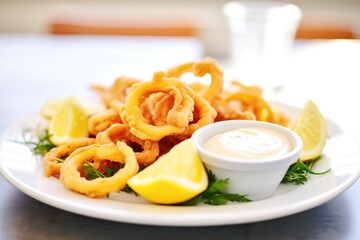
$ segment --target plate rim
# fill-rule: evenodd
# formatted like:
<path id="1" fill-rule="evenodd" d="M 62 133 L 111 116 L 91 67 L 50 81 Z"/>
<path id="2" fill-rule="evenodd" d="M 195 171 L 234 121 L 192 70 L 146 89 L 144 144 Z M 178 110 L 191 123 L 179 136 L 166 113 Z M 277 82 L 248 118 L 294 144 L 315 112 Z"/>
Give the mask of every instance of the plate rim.
<path id="1" fill-rule="evenodd" d="M 193 206 L 189 207 L 183 206 L 164 206 L 122 202 L 120 208 L 116 208 L 117 212 L 111 212 L 112 208 L 100 208 L 96 205 L 96 210 L 90 211 L 88 203 L 93 201 L 97 201 L 101 202 L 109 199 L 92 199 L 73 192 L 70 194 L 76 194 L 77 198 L 85 201 L 85 205 L 71 203 L 68 199 L 60 199 L 38 189 L 34 189 L 14 176 L 6 166 L 5 160 L 0 158 L 0 173 L 6 180 L 16 188 L 27 195 L 39 201 L 56 208 L 69 212 L 89 217 L 111 221 L 146 225 L 167 226 L 215 226 L 235 224 L 242 224 L 269 220 L 284 217 L 305 211 L 326 203 L 346 190 L 354 184 L 360 176 L 360 165 L 349 174 L 347 174 L 346 180 L 340 184 L 323 193 L 305 201 L 296 202 L 291 208 L 284 206 L 273 208 L 260 214 L 255 214 L 246 220 L 235 216 L 234 211 L 227 212 L 233 209 L 237 210 L 243 208 L 244 204 L 233 204 L 222 206 Z M 2 133 L 0 137 L 0 157 L 3 149 L 2 145 L 8 135 L 15 131 L 19 131 L 19 127 L 24 124 L 32 117 L 36 117 L 40 114 L 33 114 L 13 124 Z M 169 219 L 169 212 L 154 214 L 151 215 L 147 213 L 136 211 L 129 211 L 129 209 L 143 209 L 143 205 L 152 207 L 157 210 L 165 207 L 169 209 L 181 209 L 181 213 L 176 215 L 172 215 L 172 219 Z M 227 216 L 223 215 L 220 220 L 212 216 L 222 212 L 226 212 Z M 334 122 L 330 121 L 335 127 L 345 133 L 347 132 Z M 105 210 L 108 215 L 98 213 Z M 284 104 L 284 107 L 297 108 Z M 201 211 L 200 208 L 209 210 L 211 211 Z M 360 154 L 358 151 L 352 155 Z M 189 216 L 191 217 L 181 218 L 184 216 Z M 205 216 L 207 221 L 203 221 Z M 116 204 L 120 204 L 117 200 Z M 175 213 L 180 211 L 176 210 Z"/>

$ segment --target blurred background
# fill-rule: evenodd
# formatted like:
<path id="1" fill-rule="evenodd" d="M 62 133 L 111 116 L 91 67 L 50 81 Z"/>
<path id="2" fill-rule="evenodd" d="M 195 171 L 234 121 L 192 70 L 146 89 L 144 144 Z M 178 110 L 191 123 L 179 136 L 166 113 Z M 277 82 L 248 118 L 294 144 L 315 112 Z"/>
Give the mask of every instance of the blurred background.
<path id="1" fill-rule="evenodd" d="M 73 34 L 127 35 L 134 36 L 193 36 L 198 38 L 203 45 L 205 54 L 217 58 L 225 58 L 228 54 L 228 37 L 226 25 L 221 9 L 226 0 L 154 0 L 150 1 L 142 0 L 65 0 L 61 1 L 51 0 L 0 0 L 0 33 L 31 34 L 56 34 L 60 35 Z M 348 39 L 360 38 L 360 0 L 287 0 L 297 5 L 303 10 L 303 19 L 297 34 L 297 39 L 331 39 L 335 38 Z"/>

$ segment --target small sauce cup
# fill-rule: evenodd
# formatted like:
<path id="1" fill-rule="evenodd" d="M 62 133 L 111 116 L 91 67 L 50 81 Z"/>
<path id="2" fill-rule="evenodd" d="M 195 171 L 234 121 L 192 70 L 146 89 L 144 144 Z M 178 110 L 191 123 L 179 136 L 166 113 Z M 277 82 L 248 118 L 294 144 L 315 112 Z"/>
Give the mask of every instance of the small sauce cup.
<path id="1" fill-rule="evenodd" d="M 291 165 L 296 162 L 302 149 L 303 145 L 301 138 L 296 133 L 289 129 L 275 124 L 265 122 L 249 120 L 230 120 L 213 123 L 202 127 L 193 133 L 192 139 L 202 161 L 205 165 L 207 169 L 212 171 L 218 179 L 229 179 L 229 184 L 227 190 L 230 193 L 237 193 L 241 195 L 246 195 L 251 200 L 258 200 L 266 198 L 270 196 L 274 193 Z M 204 148 L 205 143 L 214 136 L 230 131 L 241 128 L 255 128 L 266 129 L 277 132 L 285 137 L 289 143 L 289 151 L 279 156 L 273 157 L 254 159 L 237 159 L 214 153 Z"/>

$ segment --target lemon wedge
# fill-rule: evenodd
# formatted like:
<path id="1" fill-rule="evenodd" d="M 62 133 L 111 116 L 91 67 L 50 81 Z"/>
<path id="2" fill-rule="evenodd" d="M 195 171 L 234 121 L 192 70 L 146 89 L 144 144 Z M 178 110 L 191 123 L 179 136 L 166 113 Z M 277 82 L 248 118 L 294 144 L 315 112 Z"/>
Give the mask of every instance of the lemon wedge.
<path id="1" fill-rule="evenodd" d="M 298 134 L 301 138 L 303 142 L 303 148 L 300 154 L 300 160 L 304 161 L 316 159 L 317 157 L 321 155 L 327 139 L 328 133 L 326 121 L 316 105 L 312 101 L 308 101 L 300 113 L 292 126 L 292 130 Z"/>
<path id="2" fill-rule="evenodd" d="M 55 114 L 63 104 L 66 98 L 67 97 L 53 97 L 46 101 L 40 112 L 42 116 L 48 119 L 49 119 L 53 118 Z M 91 115 L 101 111 L 105 110 L 105 106 L 101 103 L 93 101 L 85 100 L 81 100 L 77 99 L 78 102 L 80 102 L 83 108 L 89 116 L 90 115 Z"/>
<path id="3" fill-rule="evenodd" d="M 162 156 L 154 163 L 133 177 L 128 181 L 128 185 L 137 193 L 149 201 L 160 204 L 174 204 L 183 202 L 192 198 L 204 191 L 207 187 L 208 183 L 207 173 L 190 138 L 180 143 L 174 147 L 166 154 Z"/>
<path id="4" fill-rule="evenodd" d="M 41 115 L 46 118 L 49 119 L 51 119 L 59 109 L 62 104 L 64 103 L 65 99 L 64 97 L 54 97 L 50 99 L 46 101 L 46 102 L 42 108 L 41 111 Z"/>
<path id="5" fill-rule="evenodd" d="M 88 120 L 89 116 L 80 103 L 75 97 L 69 97 L 65 99 L 51 119 L 49 127 L 49 134 L 51 134 L 51 139 L 52 143 L 58 146 L 76 138 L 84 137 L 88 136 Z"/>

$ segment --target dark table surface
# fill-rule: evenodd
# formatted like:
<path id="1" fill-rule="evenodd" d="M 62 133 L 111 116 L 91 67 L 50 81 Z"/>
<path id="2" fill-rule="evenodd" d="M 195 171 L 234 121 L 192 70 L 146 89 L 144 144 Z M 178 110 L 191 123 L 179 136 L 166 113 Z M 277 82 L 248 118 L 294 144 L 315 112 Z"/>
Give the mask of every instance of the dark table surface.
<path id="1" fill-rule="evenodd" d="M 49 206 L 26 195 L 7 182 L 5 178 L 0 177 L 0 239 L 122 239 L 263 239 L 359 239 L 360 235 L 360 182 L 358 181 L 344 192 L 333 199 L 319 206 L 309 210 L 277 219 L 253 223 L 222 226 L 196 227 L 168 227 L 122 223 L 96 219 L 75 214 Z M 104 76 L 106 84 L 111 83 L 117 73 L 115 67 L 110 65 L 117 61 L 121 65 L 121 59 L 115 59 L 116 52 L 109 52 L 109 47 L 124 49 L 127 40 L 134 44 L 131 39 L 124 40 L 113 38 L 97 38 L 91 39 L 73 38 L 72 40 L 52 37 L 1 35 L 0 43 L 0 132 L 2 132 L 14 122 L 38 110 L 48 98 L 62 94 L 70 94 L 74 86 L 78 86 L 80 81 L 86 77 L 91 78 L 80 82 L 84 88 L 92 82 L 98 82 Z M 187 60 L 201 56 L 198 43 L 191 40 L 182 40 L 177 43 L 174 39 L 173 45 L 180 44 L 189 51 L 181 60 Z M 329 107 L 317 97 L 327 115 L 337 116 L 338 112 L 332 113 Z M 353 124 L 360 119 L 358 115 L 354 115 L 352 120 L 343 124 Z M 142 42 L 138 42 L 143 48 L 151 49 L 155 46 Z M 166 60 L 166 56 L 156 64 L 174 64 Z M 359 128 L 353 128 L 355 137 L 359 136 Z M 158 44 L 162 45 L 162 40 L 151 39 Z M 134 62 L 126 62 L 125 66 L 133 66 Z M 151 51 L 147 56 L 147 61 L 152 58 Z M 359 44 L 349 44 L 360 49 Z M 86 50 L 95 45 L 95 50 Z M 302 102 L 300 96 L 295 102 Z M 350 76 L 357 78 L 358 74 Z M 351 52 L 359 50 L 355 48 Z M 339 121 L 343 120 L 340 116 Z"/>

